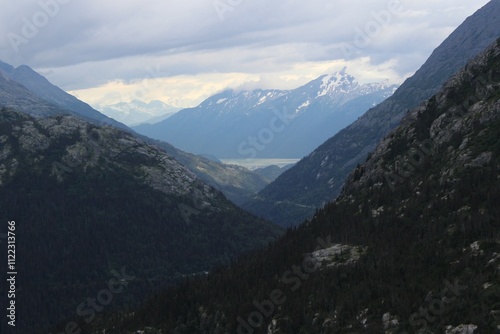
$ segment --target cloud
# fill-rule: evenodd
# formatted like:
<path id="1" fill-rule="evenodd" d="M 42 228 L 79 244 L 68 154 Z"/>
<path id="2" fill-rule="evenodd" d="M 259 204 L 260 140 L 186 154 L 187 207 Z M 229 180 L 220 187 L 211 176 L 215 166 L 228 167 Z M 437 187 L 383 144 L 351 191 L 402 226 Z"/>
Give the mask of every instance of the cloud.
<path id="1" fill-rule="evenodd" d="M 140 90 L 141 83 L 162 79 L 166 90 L 185 95 L 176 99 L 194 103 L 207 94 L 226 85 L 259 85 L 286 88 L 304 83 L 322 71 L 339 69 L 346 65 L 350 68 L 364 70 L 356 72 L 362 82 L 377 77 L 397 81 L 414 72 L 447 35 L 468 16 L 488 1 L 453 0 L 431 1 L 400 0 L 401 9 L 394 13 L 389 10 L 396 0 L 359 0 L 354 7 L 352 1 L 342 0 L 329 1 L 319 0 L 304 1 L 294 0 L 266 1 L 191 0 L 107 1 L 89 0 L 85 1 L 65 0 L 9 1 L 0 4 L 0 59 L 14 65 L 27 64 L 47 74 L 48 79 L 65 89 L 99 102 L 117 96 L 109 91 L 127 91 L 131 89 Z M 379 27 L 362 47 L 355 47 L 352 55 L 348 58 L 341 47 L 354 46 L 359 34 L 372 26 L 379 21 Z M 25 40 L 14 51 L 12 40 L 13 33 Z M 29 24 L 35 25 L 36 34 L 29 38 L 24 35 Z M 215 5 L 226 4 L 222 10 Z M 45 23 L 42 19 L 45 12 L 47 19 Z M 143 95 L 153 98 L 152 93 Z"/>
<path id="2" fill-rule="evenodd" d="M 178 107 L 185 108 L 193 106 L 193 101 L 200 102 L 217 92 L 219 92 L 230 87 L 237 87 L 246 82 L 257 79 L 257 77 L 244 73 L 207 73 L 198 75 L 182 75 L 164 78 L 162 77 L 155 78 L 151 77 L 138 81 L 127 83 L 120 81 L 109 82 L 102 86 L 72 91 L 70 93 L 98 108 L 101 106 L 136 99 L 148 101 L 159 99 L 173 106 Z"/>

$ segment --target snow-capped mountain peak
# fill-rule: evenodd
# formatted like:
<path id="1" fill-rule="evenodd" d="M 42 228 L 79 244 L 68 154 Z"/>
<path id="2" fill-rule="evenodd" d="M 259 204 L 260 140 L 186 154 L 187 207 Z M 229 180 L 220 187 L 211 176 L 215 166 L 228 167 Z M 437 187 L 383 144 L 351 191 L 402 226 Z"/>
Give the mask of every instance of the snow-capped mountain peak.
<path id="1" fill-rule="evenodd" d="M 99 106 L 98 108 L 105 114 L 128 125 L 133 125 L 148 122 L 160 121 L 172 115 L 181 109 L 167 104 L 159 100 L 155 100 L 148 103 L 135 99 L 129 102 L 120 102 L 115 104 Z"/>
<path id="2" fill-rule="evenodd" d="M 345 70 L 331 74 L 325 75 L 319 78 L 321 82 L 317 96 L 318 97 L 332 94 L 333 93 L 348 93 L 357 88 L 359 84 L 355 78 L 351 75 L 347 74 Z"/>

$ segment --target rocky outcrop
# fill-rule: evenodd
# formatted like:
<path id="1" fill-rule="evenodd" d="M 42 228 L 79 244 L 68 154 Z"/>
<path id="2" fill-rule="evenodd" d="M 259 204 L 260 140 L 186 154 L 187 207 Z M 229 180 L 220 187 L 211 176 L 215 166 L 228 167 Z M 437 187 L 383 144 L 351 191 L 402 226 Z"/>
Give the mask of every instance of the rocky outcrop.
<path id="1" fill-rule="evenodd" d="M 131 134 L 109 127 L 98 127 L 73 116 L 62 116 L 58 118 L 47 118 L 39 120 L 26 119 L 17 125 L 13 126 L 10 136 L 16 139 L 20 146 L 21 150 L 30 155 L 37 161 L 48 160 L 44 153 L 63 141 L 68 140 L 60 159 L 53 160 L 53 171 L 62 181 L 69 170 L 77 167 L 84 170 L 97 167 L 99 161 L 106 161 L 108 168 L 118 167 L 129 170 L 131 176 L 142 180 L 153 188 L 161 191 L 168 195 L 186 195 L 197 194 L 199 202 L 206 206 L 215 196 L 216 190 L 203 184 L 192 172 L 167 155 L 160 149 L 146 144 Z M 4 169 L 13 163 L 9 158 L 11 144 L 3 147 L 0 160 Z M 9 136 L 3 134 L 2 141 L 9 142 Z M 76 139 L 72 141 L 67 139 L 72 137 Z M 9 169 L 12 175 L 16 171 Z"/>
<path id="2" fill-rule="evenodd" d="M 362 255 L 366 252 L 365 248 L 361 246 L 354 246 L 348 245 L 336 244 L 328 248 L 318 250 L 310 254 L 311 259 L 317 262 L 320 267 L 328 268 L 329 267 L 335 267 L 343 265 L 351 265 L 357 262 Z"/>
<path id="3" fill-rule="evenodd" d="M 471 324 L 466 325 L 462 324 L 460 326 L 454 327 L 450 325 L 445 328 L 445 334 L 475 334 L 478 327 L 478 326 Z"/>
<path id="4" fill-rule="evenodd" d="M 382 140 L 365 164 L 357 168 L 347 181 L 344 191 L 348 193 L 362 189 L 378 188 L 384 184 L 392 188 L 401 183 L 409 183 L 418 193 L 419 183 L 425 181 L 420 178 L 412 177 L 417 169 L 429 165 L 447 162 L 448 168 L 432 174 L 430 178 L 439 179 L 441 184 L 459 182 L 459 176 L 465 169 L 483 167 L 489 164 L 492 158 L 494 146 L 478 147 L 483 141 L 477 137 L 490 136 L 490 131 L 496 131 L 496 124 L 500 119 L 500 103 L 498 99 L 500 88 L 498 81 L 500 77 L 499 60 L 492 64 L 490 59 L 498 59 L 500 55 L 500 39 L 487 51 L 483 53 L 447 82 L 441 91 L 422 106 L 413 110 L 403 119 L 400 127 Z M 381 208 L 374 208 L 374 214 Z M 486 129 L 493 125 L 494 129 Z"/>

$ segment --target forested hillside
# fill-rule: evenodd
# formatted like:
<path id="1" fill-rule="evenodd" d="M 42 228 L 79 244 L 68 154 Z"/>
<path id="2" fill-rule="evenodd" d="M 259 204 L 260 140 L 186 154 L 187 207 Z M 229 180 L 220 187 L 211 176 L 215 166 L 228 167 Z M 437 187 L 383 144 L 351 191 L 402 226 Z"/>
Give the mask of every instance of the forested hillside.
<path id="1" fill-rule="evenodd" d="M 131 333 L 145 329 L 147 333 L 189 333 L 462 333 L 466 330 L 477 330 L 473 333 L 495 333 L 500 327 L 500 282 L 498 278 L 500 267 L 500 100 L 500 39 L 450 80 L 441 91 L 422 106 L 409 112 L 401 125 L 380 143 L 370 157 L 351 174 L 344 190 L 337 200 L 317 212 L 312 220 L 293 229 L 267 249 L 246 257 L 201 279 L 189 279 L 180 287 L 170 289 L 156 296 L 135 313 L 102 320 L 93 327 L 111 333 Z"/>
<path id="2" fill-rule="evenodd" d="M 125 291 L 114 297 L 113 307 L 135 305 L 150 293 L 177 281 L 184 276 L 211 270 L 217 266 L 229 264 L 236 256 L 265 245 L 282 232 L 279 228 L 240 210 L 218 191 L 202 182 L 192 173 L 158 148 L 146 144 L 129 133 L 110 127 L 100 127 L 71 116 L 63 116 L 38 119 L 7 109 L 0 109 L 0 209 L 3 219 L 16 222 L 18 269 L 18 321 L 15 329 L 25 333 L 35 333 L 48 325 L 86 311 L 78 308 L 88 297 L 96 295 L 113 276 L 114 272 L 124 271 L 135 278 L 127 283 Z M 6 283 L 2 280 L 2 292 Z"/>

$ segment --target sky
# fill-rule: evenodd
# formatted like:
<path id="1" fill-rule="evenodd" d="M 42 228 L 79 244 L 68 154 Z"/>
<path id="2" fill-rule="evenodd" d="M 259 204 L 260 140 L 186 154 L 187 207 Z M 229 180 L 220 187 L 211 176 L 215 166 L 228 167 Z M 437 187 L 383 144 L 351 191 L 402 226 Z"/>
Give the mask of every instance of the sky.
<path id="1" fill-rule="evenodd" d="M 95 107 L 136 99 L 144 101 L 160 100 L 176 107 L 194 107 L 208 97 L 225 89 L 294 89 L 321 75 L 344 69 L 363 83 L 387 80 L 391 83 L 401 83 L 418 69 L 441 42 L 469 16 L 486 4 L 489 0 L 308 0 L 145 0 L 2 0 L 0 7 L 0 60 L 15 66 L 26 64 L 45 76 L 53 83 Z"/>

